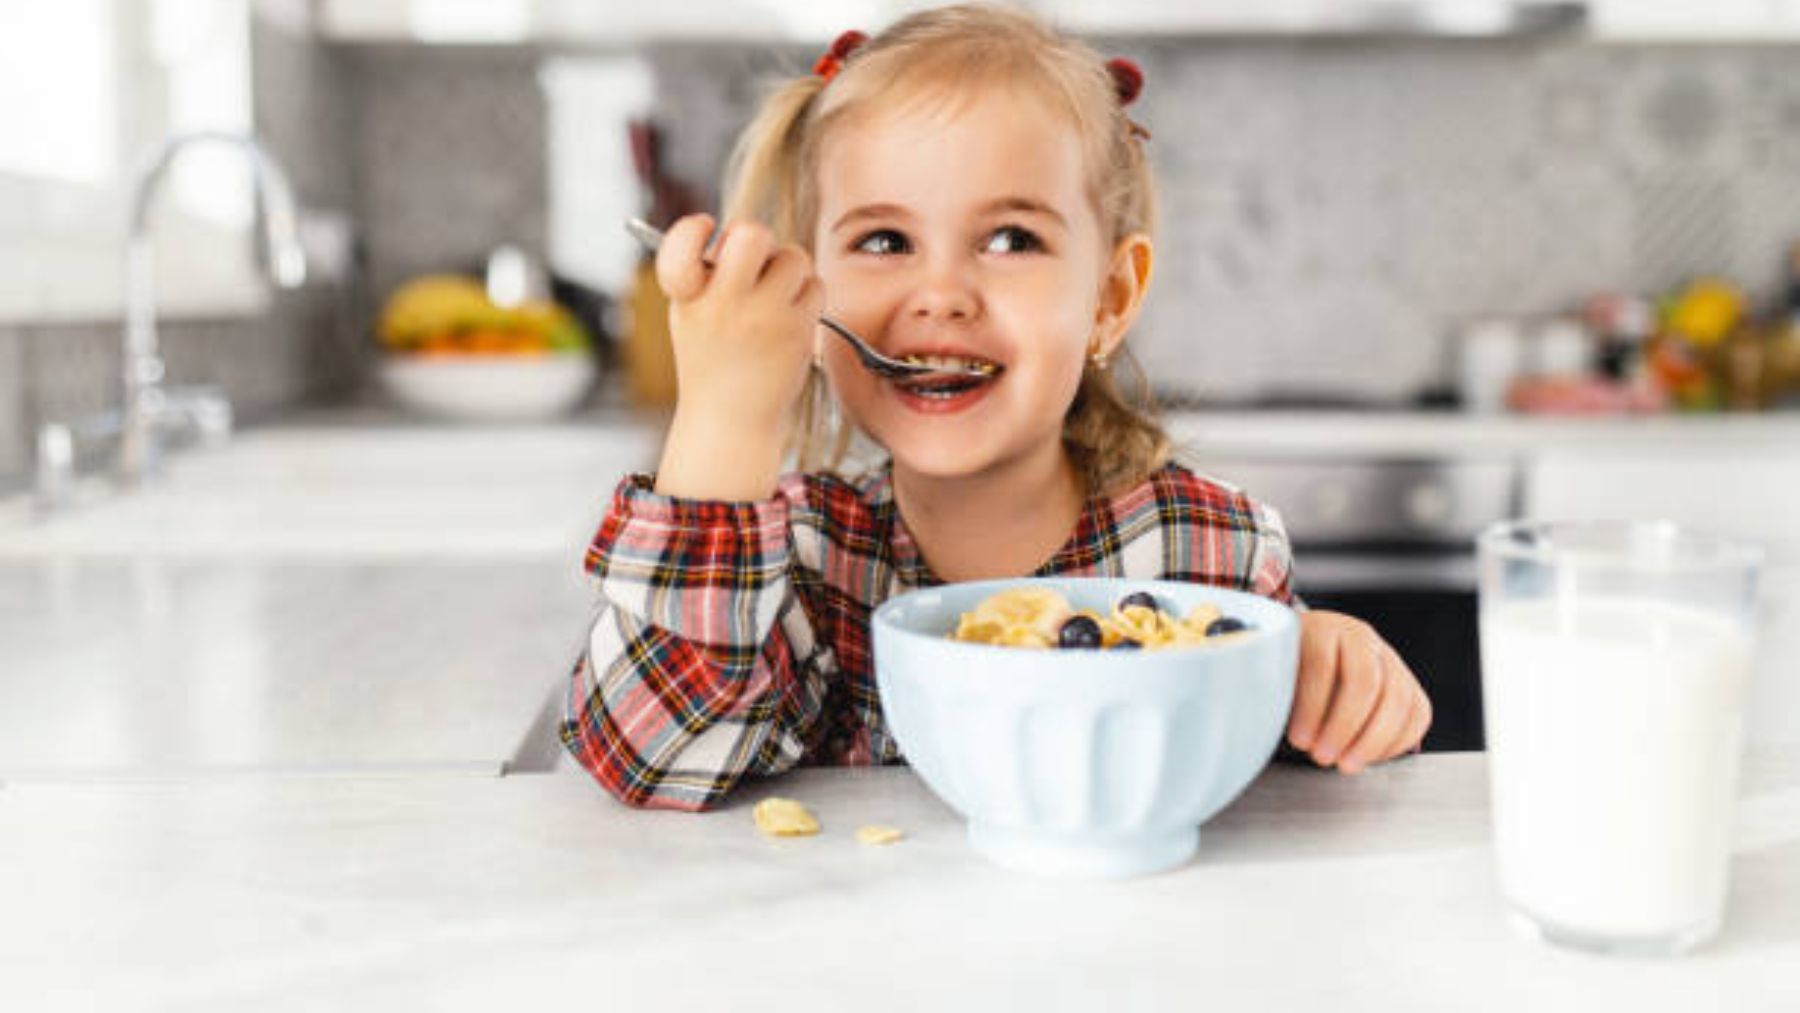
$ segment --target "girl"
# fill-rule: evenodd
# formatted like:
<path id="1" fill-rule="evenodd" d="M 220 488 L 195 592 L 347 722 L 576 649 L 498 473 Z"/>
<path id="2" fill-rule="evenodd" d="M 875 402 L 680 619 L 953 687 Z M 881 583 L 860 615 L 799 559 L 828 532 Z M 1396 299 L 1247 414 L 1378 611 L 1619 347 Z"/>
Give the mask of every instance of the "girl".
<path id="1" fill-rule="evenodd" d="M 625 478 L 585 558 L 603 602 L 575 671 L 561 739 L 607 790 L 631 805 L 701 810 L 720 802 L 745 775 L 772 775 L 802 763 L 873 764 L 901 759 L 882 717 L 870 663 L 869 613 L 893 594 L 940 582 L 1023 575 L 1084 574 L 1205 581 L 1293 602 L 1289 548 L 1275 512 L 1172 461 L 1167 436 L 1119 395 L 1109 375 L 1151 280 L 1153 193 L 1142 145 L 1149 135 L 1124 113 L 1143 79 L 1125 60 L 1110 63 L 1016 10 L 971 5 L 915 13 L 872 40 L 847 32 L 810 74 L 775 93 L 739 141 L 727 183 L 727 227 L 704 257 L 715 222 L 695 215 L 672 226 L 656 261 L 668 297 L 680 395 L 656 475 Z M 1363 622 L 1314 610 L 1302 617 L 1302 648 L 1288 742 L 1348 774 L 1416 747 L 1431 720 L 1426 696 L 1397 654 Z M 988 377 L 949 385 L 879 379 L 815 324 L 826 311 L 885 352 L 986 364 Z M 885 451 L 886 460 L 857 476 L 838 474 L 849 432 L 838 414 Z M 802 470 L 782 475 L 791 435 Z"/>

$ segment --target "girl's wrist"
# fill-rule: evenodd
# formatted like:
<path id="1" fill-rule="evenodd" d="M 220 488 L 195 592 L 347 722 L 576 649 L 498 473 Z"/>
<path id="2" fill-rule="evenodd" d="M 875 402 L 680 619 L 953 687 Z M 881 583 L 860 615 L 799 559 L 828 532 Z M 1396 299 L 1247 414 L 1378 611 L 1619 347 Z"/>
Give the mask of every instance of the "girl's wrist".
<path id="1" fill-rule="evenodd" d="M 665 440 L 662 458 L 657 472 L 655 492 L 683 498 L 755 503 L 772 495 L 778 480 L 785 446 L 785 425 L 756 422 L 722 412 L 685 410 L 679 403 Z"/>

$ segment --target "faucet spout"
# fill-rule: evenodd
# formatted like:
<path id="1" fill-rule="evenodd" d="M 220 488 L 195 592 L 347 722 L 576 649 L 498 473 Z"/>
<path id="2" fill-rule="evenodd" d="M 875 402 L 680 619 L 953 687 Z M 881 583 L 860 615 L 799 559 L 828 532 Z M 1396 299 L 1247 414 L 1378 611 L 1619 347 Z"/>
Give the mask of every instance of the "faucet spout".
<path id="1" fill-rule="evenodd" d="M 119 441 L 118 478 L 128 486 L 140 485 L 154 473 L 159 459 L 154 429 L 166 403 L 162 385 L 165 372 L 157 331 L 154 286 L 155 265 L 149 223 L 153 200 L 174 159 L 185 149 L 196 144 L 223 144 L 243 153 L 251 164 L 261 210 L 265 268 L 278 287 L 297 288 L 305 280 L 305 258 L 299 239 L 295 203 L 287 177 L 273 157 L 250 136 L 228 132 L 200 131 L 170 135 L 145 163 L 135 180 L 125 255 L 126 289 L 126 320 L 123 335 L 123 395 Z"/>

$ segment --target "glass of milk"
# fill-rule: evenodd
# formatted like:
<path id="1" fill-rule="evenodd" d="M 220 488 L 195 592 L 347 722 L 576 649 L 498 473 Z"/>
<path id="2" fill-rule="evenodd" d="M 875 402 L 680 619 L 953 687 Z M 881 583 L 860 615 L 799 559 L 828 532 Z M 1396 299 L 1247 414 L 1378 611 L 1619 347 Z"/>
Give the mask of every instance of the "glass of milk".
<path id="1" fill-rule="evenodd" d="M 1478 536 L 1481 665 L 1499 888 L 1515 925 L 1532 938 L 1608 953 L 1673 956 L 1714 937 L 1722 923 L 1747 686 L 1753 650 L 1761 551 L 1753 544 L 1700 533 L 1669 522 L 1505 523 L 1491 527 Z"/>

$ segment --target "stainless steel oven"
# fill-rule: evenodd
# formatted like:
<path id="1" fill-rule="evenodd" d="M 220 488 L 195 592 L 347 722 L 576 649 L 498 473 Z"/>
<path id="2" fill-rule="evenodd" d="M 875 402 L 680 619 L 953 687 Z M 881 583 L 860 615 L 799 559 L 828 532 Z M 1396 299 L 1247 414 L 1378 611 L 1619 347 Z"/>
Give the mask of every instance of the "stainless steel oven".
<path id="1" fill-rule="evenodd" d="M 1294 548 L 1297 591 L 1310 606 L 1346 612 L 1372 624 L 1398 651 L 1421 681 L 1434 706 L 1434 724 L 1423 742 L 1426 751 L 1480 750 L 1484 745 L 1476 619 L 1474 536 L 1486 524 L 1515 515 L 1521 498 L 1521 469 L 1515 459 L 1390 459 L 1315 456 L 1226 460 L 1208 457 L 1200 465 L 1205 472 L 1235 484 L 1281 513 Z"/>

